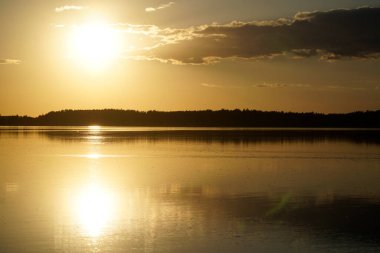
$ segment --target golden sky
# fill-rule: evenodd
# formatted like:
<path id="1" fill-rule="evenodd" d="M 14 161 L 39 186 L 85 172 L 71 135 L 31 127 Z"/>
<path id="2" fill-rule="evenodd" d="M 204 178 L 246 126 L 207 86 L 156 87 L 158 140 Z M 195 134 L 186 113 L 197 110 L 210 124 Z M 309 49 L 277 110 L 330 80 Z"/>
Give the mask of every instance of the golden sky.
<path id="1" fill-rule="evenodd" d="M 101 1 L 79 0 L 74 1 L 6 0 L 0 2 L 0 115 L 25 114 L 35 116 L 52 110 L 71 109 L 98 109 L 107 108 L 148 110 L 236 109 L 247 109 L 292 111 L 343 112 L 380 109 L 380 30 L 380 6 L 377 1 L 343 1 L 265 0 L 258 1 L 230 0 L 157 1 L 137 0 L 125 1 L 117 0 Z"/>

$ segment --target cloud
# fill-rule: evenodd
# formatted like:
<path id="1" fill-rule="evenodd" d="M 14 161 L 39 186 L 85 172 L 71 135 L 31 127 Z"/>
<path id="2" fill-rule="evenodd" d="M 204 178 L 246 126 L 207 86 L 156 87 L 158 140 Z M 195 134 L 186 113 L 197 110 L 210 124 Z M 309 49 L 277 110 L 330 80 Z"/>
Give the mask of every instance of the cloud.
<path id="1" fill-rule="evenodd" d="M 201 86 L 209 88 L 223 88 L 223 86 L 214 84 L 206 83 L 201 83 Z"/>
<path id="2" fill-rule="evenodd" d="M 87 8 L 89 8 L 84 6 L 68 5 L 64 5 L 66 6 L 62 6 L 55 8 L 55 12 L 60 13 L 60 12 L 69 11 L 79 11 Z"/>
<path id="3" fill-rule="evenodd" d="M 246 86 L 232 85 L 222 85 L 210 83 L 201 83 L 200 85 L 207 88 L 220 89 L 239 89 L 246 88 Z"/>
<path id="4" fill-rule="evenodd" d="M 252 59 L 268 58 L 280 55 L 289 55 L 294 58 L 317 56 L 324 60 L 331 61 L 347 58 L 352 59 L 380 58 L 380 8 L 371 8 L 367 7 L 355 9 L 340 9 L 323 12 L 319 11 L 313 12 L 299 12 L 291 19 L 283 19 L 264 21 L 242 22 L 236 21 L 225 25 L 216 24 L 206 25 L 184 29 L 162 29 L 155 27 L 144 28 L 145 35 L 156 40 L 155 44 L 139 53 L 150 59 L 158 59 L 186 64 L 205 64 L 214 63 L 221 59 L 229 58 Z"/>
<path id="5" fill-rule="evenodd" d="M 265 83 L 257 84 L 253 84 L 252 87 L 259 88 L 307 88 L 312 86 L 308 84 L 286 83 L 269 83 L 263 82 Z"/>
<path id="6" fill-rule="evenodd" d="M 21 62 L 20 60 L 12 59 L 0 59 L 0 64 L 3 65 L 7 65 L 5 64 L 9 65 L 14 64 L 12 65 L 16 64 L 20 64 Z"/>
<path id="7" fill-rule="evenodd" d="M 55 28 L 63 28 L 66 26 L 63 24 L 53 24 L 52 26 Z"/>
<path id="8" fill-rule="evenodd" d="M 157 7 L 149 7 L 145 8 L 145 11 L 148 12 L 156 12 L 156 11 L 171 7 L 171 6 L 175 4 L 175 2 L 168 2 L 170 3 L 163 4 Z"/>
<path id="9" fill-rule="evenodd" d="M 354 87 L 343 85 L 328 85 L 324 87 L 327 89 L 332 89 L 336 90 L 341 89 L 350 90 L 361 91 L 371 89 L 375 89 L 376 91 L 376 87 Z"/>

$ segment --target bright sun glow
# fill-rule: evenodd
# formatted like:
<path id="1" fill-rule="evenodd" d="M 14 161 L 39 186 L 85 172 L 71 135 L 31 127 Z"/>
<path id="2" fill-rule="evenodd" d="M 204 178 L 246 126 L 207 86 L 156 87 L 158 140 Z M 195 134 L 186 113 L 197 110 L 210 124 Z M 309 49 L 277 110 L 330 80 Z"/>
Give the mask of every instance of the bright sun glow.
<path id="1" fill-rule="evenodd" d="M 101 130 L 101 126 L 95 125 L 90 125 L 92 126 L 88 126 L 88 129 L 93 132 L 99 132 Z"/>
<path id="2" fill-rule="evenodd" d="M 90 154 L 84 155 L 84 157 L 91 159 L 98 159 L 102 157 L 102 155 L 95 153 Z"/>
<path id="3" fill-rule="evenodd" d="M 115 196 L 109 191 L 105 188 L 99 185 L 94 183 L 84 188 L 79 194 L 76 200 L 75 211 L 75 215 L 81 228 L 82 232 L 88 236 L 93 237 L 98 237 L 105 232 L 106 227 L 108 226 L 111 220 L 114 216 L 116 211 L 116 203 Z"/>
<path id="4" fill-rule="evenodd" d="M 94 22 L 74 27 L 73 28 L 69 37 L 69 57 L 80 62 L 78 63 L 92 69 L 98 69 L 104 67 L 116 58 L 117 58 L 120 52 L 121 43 L 121 39 L 116 31 L 111 26 L 101 22 Z"/>

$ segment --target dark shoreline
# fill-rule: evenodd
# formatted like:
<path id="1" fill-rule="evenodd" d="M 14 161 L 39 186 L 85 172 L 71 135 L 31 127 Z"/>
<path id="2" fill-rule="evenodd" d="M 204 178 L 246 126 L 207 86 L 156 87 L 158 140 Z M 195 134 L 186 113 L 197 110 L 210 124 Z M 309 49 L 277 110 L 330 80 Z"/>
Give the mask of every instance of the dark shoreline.
<path id="1" fill-rule="evenodd" d="M 376 111 L 355 112 L 343 114 L 299 113 L 289 112 L 274 112 L 251 110 L 222 110 L 214 111 L 210 110 L 196 111 L 170 111 L 172 112 L 123 110 L 105 109 L 103 110 L 66 110 L 48 113 L 37 117 L 21 116 L 0 116 L 0 126 L 86 126 L 91 125 L 114 126 L 143 127 L 240 127 L 244 128 L 251 127 L 260 128 L 267 127 L 290 128 L 380 128 L 380 110 Z"/>

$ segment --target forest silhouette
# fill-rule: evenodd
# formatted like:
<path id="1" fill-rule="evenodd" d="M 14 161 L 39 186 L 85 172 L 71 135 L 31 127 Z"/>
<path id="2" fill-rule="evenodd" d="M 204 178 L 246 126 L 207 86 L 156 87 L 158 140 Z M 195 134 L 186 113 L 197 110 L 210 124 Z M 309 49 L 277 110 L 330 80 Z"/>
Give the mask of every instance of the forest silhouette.
<path id="1" fill-rule="evenodd" d="M 215 111 L 211 110 L 191 111 L 143 111 L 129 110 L 103 109 L 101 110 L 71 110 L 53 111 L 36 117 L 22 116 L 0 116 L 0 125 L 5 126 L 82 126 L 93 125 L 116 126 L 129 126 L 194 127 L 321 127 L 344 128 L 380 128 L 380 110 L 374 111 L 356 112 L 341 114 L 303 113 L 270 111 L 246 110 L 219 110 Z"/>

